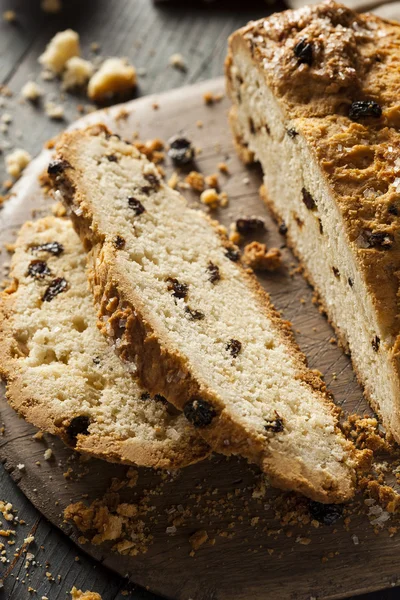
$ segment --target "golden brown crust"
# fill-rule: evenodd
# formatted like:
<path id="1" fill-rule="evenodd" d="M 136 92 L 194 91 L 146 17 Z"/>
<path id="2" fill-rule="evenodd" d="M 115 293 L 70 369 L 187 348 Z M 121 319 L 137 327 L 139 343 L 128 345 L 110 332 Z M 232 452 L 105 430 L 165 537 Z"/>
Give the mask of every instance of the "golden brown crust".
<path id="1" fill-rule="evenodd" d="M 79 211 L 73 210 L 71 216 L 87 249 L 91 248 L 90 257 L 90 281 L 99 309 L 99 326 L 103 332 L 118 341 L 118 350 L 122 358 L 135 363 L 139 377 L 150 392 L 162 394 L 178 408 L 183 409 L 188 399 L 198 395 L 216 409 L 217 415 L 209 426 L 198 431 L 214 449 L 226 454 L 239 453 L 261 466 L 269 475 L 273 484 L 284 489 L 294 489 L 322 502 L 341 502 L 350 498 L 354 492 L 354 472 L 350 467 L 341 482 L 329 476 L 312 477 L 304 475 L 302 464 L 270 449 L 264 435 L 259 434 L 232 419 L 222 400 L 200 380 L 196 379 L 190 371 L 186 358 L 177 351 L 170 349 L 152 325 L 152 320 L 137 291 L 133 288 L 115 246 L 105 239 L 105 233 L 99 230 L 88 198 L 84 196 L 82 182 L 84 178 L 74 149 L 80 135 L 98 135 L 98 130 L 64 135 L 58 147 L 58 158 L 72 163 L 75 168 L 68 168 L 56 181 L 56 186 L 63 191 L 65 203 L 74 208 L 79 207 Z M 283 340 L 296 366 L 299 378 L 309 385 L 335 415 L 336 409 L 327 394 L 322 380 L 305 367 L 305 358 L 296 345 L 288 323 L 284 322 L 272 306 L 267 295 L 260 287 L 253 274 L 238 264 L 237 268 L 241 270 L 261 309 L 274 324 L 277 338 Z M 343 438 L 350 463 L 359 458 L 350 442 L 346 445 Z M 124 323 L 123 332 L 119 326 L 122 318 Z M 222 243 L 228 245 L 227 240 L 221 237 Z M 338 427 L 336 433 L 341 436 Z"/>
<path id="2" fill-rule="evenodd" d="M 383 120 L 398 119 L 398 110 L 394 110 L 398 104 L 397 91 L 400 86 L 400 74 L 397 63 L 400 39 L 400 27 L 398 23 L 381 19 L 371 14 L 360 15 L 343 5 L 330 0 L 319 4 L 273 14 L 268 18 L 253 22 L 233 34 L 230 39 L 230 51 L 234 53 L 239 46 L 245 45 L 255 63 L 259 65 L 269 86 L 280 100 L 282 107 L 290 118 L 303 117 L 322 117 L 334 114 L 347 115 L 351 102 L 366 99 L 376 100 L 384 109 Z M 303 54 L 304 59 L 300 61 L 296 45 L 303 41 L 312 45 L 310 54 Z M 232 61 L 230 56 L 227 61 L 228 70 Z"/>

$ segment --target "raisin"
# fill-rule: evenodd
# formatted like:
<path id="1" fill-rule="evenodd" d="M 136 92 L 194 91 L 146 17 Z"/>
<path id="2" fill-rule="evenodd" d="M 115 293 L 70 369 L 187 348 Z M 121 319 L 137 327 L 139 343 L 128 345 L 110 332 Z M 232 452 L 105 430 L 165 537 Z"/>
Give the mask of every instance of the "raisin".
<path id="1" fill-rule="evenodd" d="M 394 216 L 398 216 L 398 209 L 396 205 L 393 204 L 389 206 L 388 210 L 389 214 L 393 215 Z"/>
<path id="2" fill-rule="evenodd" d="M 256 130 L 253 119 L 250 116 L 249 119 L 248 118 L 250 133 L 255 136 Z"/>
<path id="3" fill-rule="evenodd" d="M 136 216 L 138 216 L 145 212 L 145 209 L 141 202 L 135 198 L 131 197 L 128 198 L 128 203 L 129 207 L 133 210 Z"/>
<path id="4" fill-rule="evenodd" d="M 71 441 L 75 444 L 79 434 L 84 435 L 89 435 L 88 428 L 90 424 L 90 420 L 88 416 L 84 415 L 79 415 L 81 416 L 74 417 L 70 422 L 66 430 L 68 436 Z"/>
<path id="5" fill-rule="evenodd" d="M 50 302 L 54 297 L 63 292 L 67 289 L 67 282 L 63 277 L 59 277 L 52 280 L 52 281 L 47 288 L 43 296 L 42 297 L 42 301 Z"/>
<path id="6" fill-rule="evenodd" d="M 58 256 L 62 254 L 64 250 L 64 246 L 61 244 L 55 241 L 56 242 L 50 242 L 38 245 L 34 245 L 29 248 L 33 252 L 47 252 L 54 255 L 54 256 Z"/>
<path id="7" fill-rule="evenodd" d="M 140 397 L 142 401 L 150 400 L 151 398 L 150 394 L 149 392 L 146 392 L 142 393 Z"/>
<path id="8" fill-rule="evenodd" d="M 285 235 L 287 234 L 288 228 L 285 222 L 283 220 L 279 226 L 279 232 L 280 234 Z"/>
<path id="9" fill-rule="evenodd" d="M 335 277 L 338 278 L 340 278 L 340 273 L 338 269 L 334 266 L 333 265 L 332 270 L 333 272 Z"/>
<path id="10" fill-rule="evenodd" d="M 275 419 L 272 420 L 267 422 L 264 427 L 267 431 L 270 431 L 276 433 L 281 432 L 285 429 L 284 428 L 283 420 L 279 415 L 275 410 Z"/>
<path id="11" fill-rule="evenodd" d="M 151 190 L 156 190 L 160 187 L 160 183 L 159 179 L 156 175 L 152 173 L 149 173 L 144 175 L 144 177 L 151 187 Z M 142 191 L 146 188 L 147 190 L 147 186 L 144 188 L 142 188 Z M 144 192 L 147 193 L 149 192 Z"/>
<path id="12" fill-rule="evenodd" d="M 176 165 L 184 165 L 189 163 L 193 161 L 195 153 L 191 141 L 184 137 L 178 137 L 180 136 L 174 138 L 169 141 L 169 146 L 168 155 L 171 159 Z"/>
<path id="13" fill-rule="evenodd" d="M 366 230 L 363 233 L 363 237 L 365 241 L 367 248 L 375 248 L 383 250 L 388 250 L 392 247 L 394 239 L 391 235 L 384 232 L 373 232 Z"/>
<path id="14" fill-rule="evenodd" d="M 188 285 L 184 283 L 179 282 L 176 278 L 168 278 L 167 281 L 169 282 L 168 289 L 170 291 L 172 291 L 172 295 L 177 298 L 182 299 L 183 299 L 187 296 L 188 290 Z"/>
<path id="15" fill-rule="evenodd" d="M 221 279 L 221 277 L 219 267 L 210 261 L 207 267 L 207 271 L 209 274 L 209 278 L 208 278 L 211 283 L 215 283 Z"/>
<path id="16" fill-rule="evenodd" d="M 354 285 L 354 281 L 350 276 L 348 279 L 348 283 L 350 287 L 353 287 Z"/>
<path id="17" fill-rule="evenodd" d="M 185 308 L 185 312 L 188 316 L 190 320 L 201 320 L 205 318 L 205 314 L 200 311 L 189 308 L 191 307 L 186 306 Z"/>
<path id="18" fill-rule="evenodd" d="M 46 262 L 39 260 L 34 260 L 29 264 L 27 274 L 32 277 L 36 279 L 42 279 L 51 274 L 51 272 Z"/>
<path id="19" fill-rule="evenodd" d="M 288 130 L 287 128 L 287 135 L 291 138 L 293 139 L 294 138 L 298 135 L 299 135 L 297 131 L 293 128 L 289 128 Z"/>
<path id="20" fill-rule="evenodd" d="M 310 515 L 312 519 L 317 521 L 320 523 L 328 526 L 333 524 L 342 516 L 343 510 L 343 505 L 337 504 L 325 504 L 315 501 L 309 501 L 309 507 Z"/>
<path id="21" fill-rule="evenodd" d="M 236 222 L 236 228 L 239 233 L 245 235 L 249 234 L 258 230 L 265 229 L 265 224 L 263 220 L 253 217 L 251 218 L 239 218 Z"/>
<path id="22" fill-rule="evenodd" d="M 235 358 L 238 356 L 242 348 L 242 345 L 240 341 L 234 339 L 230 339 L 228 343 L 227 343 L 225 347 L 227 351 L 229 351 L 232 357 Z"/>
<path id="23" fill-rule="evenodd" d="M 302 193 L 302 198 L 305 205 L 309 210 L 313 210 L 316 208 L 316 204 L 314 199 L 310 193 L 303 187 L 301 191 Z"/>
<path id="24" fill-rule="evenodd" d="M 116 249 L 120 249 L 124 248 L 125 244 L 126 243 L 124 238 L 118 235 L 114 238 L 113 243 L 113 244 Z"/>
<path id="25" fill-rule="evenodd" d="M 228 248 L 225 253 L 225 256 L 230 260 L 233 262 L 238 262 L 240 257 L 240 251 L 233 248 Z"/>
<path id="26" fill-rule="evenodd" d="M 198 428 L 202 428 L 210 425 L 213 419 L 217 414 L 215 410 L 210 403 L 200 398 L 195 397 L 186 404 L 183 411 L 186 418 L 194 427 Z"/>
<path id="27" fill-rule="evenodd" d="M 371 343 L 372 347 L 375 352 L 378 352 L 380 345 L 380 338 L 377 336 L 375 336 Z"/>
<path id="28" fill-rule="evenodd" d="M 62 173 L 66 168 L 72 168 L 69 162 L 65 160 L 57 159 L 59 160 L 54 160 L 49 163 L 47 171 L 49 175 L 58 175 Z"/>
<path id="29" fill-rule="evenodd" d="M 109 160 L 107 161 L 114 162 L 118 162 L 118 157 L 114 154 L 108 154 L 110 155 L 106 155 L 106 158 Z"/>
<path id="30" fill-rule="evenodd" d="M 371 101 L 356 101 L 352 103 L 349 112 L 349 118 L 354 121 L 356 121 L 362 118 L 367 117 L 380 118 L 382 114 L 382 109 L 380 105 L 375 102 L 370 100 Z"/>
<path id="31" fill-rule="evenodd" d="M 300 64 L 306 64 L 311 66 L 313 61 L 313 48 L 312 44 L 308 42 L 304 37 L 294 47 L 294 53 L 297 58 Z"/>

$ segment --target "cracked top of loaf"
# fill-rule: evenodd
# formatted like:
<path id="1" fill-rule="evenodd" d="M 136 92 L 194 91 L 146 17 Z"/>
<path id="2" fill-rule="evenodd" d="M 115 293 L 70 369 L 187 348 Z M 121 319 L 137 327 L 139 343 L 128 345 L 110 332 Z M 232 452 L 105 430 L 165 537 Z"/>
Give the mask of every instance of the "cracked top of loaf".
<path id="1" fill-rule="evenodd" d="M 400 101 L 397 94 L 400 89 L 400 24 L 368 14 L 359 15 L 343 5 L 328 1 L 320 4 L 275 14 L 266 19 L 251 23 L 232 35 L 227 63 L 228 74 L 232 63 L 232 55 L 244 51 L 264 74 L 266 83 L 277 98 L 288 127 L 304 136 L 324 175 L 332 187 L 348 238 L 366 282 L 379 324 L 389 346 L 400 349 L 400 324 L 399 320 L 400 234 Z"/>
<path id="2" fill-rule="evenodd" d="M 398 103 L 398 91 L 400 87 L 399 53 L 400 49 L 400 25 L 369 14 L 359 15 L 343 5 L 330 1 L 316 5 L 306 6 L 298 10 L 277 13 L 265 19 L 249 23 L 240 33 L 247 43 L 255 61 L 261 63 L 269 84 L 276 95 L 285 101 L 289 117 L 312 116 L 327 116 L 333 113 L 347 115 L 352 102 L 366 99 L 376 101 L 384 110 L 383 117 L 387 125 L 400 123 L 399 111 L 391 111 Z"/>

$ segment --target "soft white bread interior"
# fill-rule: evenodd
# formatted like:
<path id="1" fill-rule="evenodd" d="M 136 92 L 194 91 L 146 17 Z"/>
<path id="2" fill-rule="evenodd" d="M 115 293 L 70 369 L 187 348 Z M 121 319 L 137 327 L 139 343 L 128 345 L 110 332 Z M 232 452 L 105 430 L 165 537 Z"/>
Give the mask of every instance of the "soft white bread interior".
<path id="1" fill-rule="evenodd" d="M 132 363 L 122 363 L 97 328 L 92 296 L 88 288 L 86 273 L 86 255 L 70 221 L 49 216 L 39 221 L 25 223 L 19 234 L 11 266 L 12 284 L 1 296 L 0 355 L 0 369 L 7 382 L 7 398 L 11 405 L 28 421 L 48 432 L 58 435 L 69 445 L 82 452 L 114 462 L 166 468 L 176 468 L 198 461 L 209 454 L 209 448 L 182 416 L 161 397 L 153 399 L 137 381 Z"/>

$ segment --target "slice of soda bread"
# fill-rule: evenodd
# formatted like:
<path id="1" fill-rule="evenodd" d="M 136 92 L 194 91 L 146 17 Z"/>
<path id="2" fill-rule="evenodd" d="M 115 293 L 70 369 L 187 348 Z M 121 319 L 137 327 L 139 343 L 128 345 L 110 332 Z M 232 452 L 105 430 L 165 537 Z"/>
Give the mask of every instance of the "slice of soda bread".
<path id="1" fill-rule="evenodd" d="M 337 425 L 334 406 L 329 399 L 321 379 L 308 369 L 286 323 L 281 320 L 254 277 L 242 268 L 237 254 L 215 224 L 204 213 L 189 208 L 184 198 L 162 182 L 155 167 L 132 146 L 109 133 L 103 126 L 64 134 L 57 148 L 57 160 L 49 164 L 49 172 L 59 196 L 65 203 L 90 255 L 92 288 L 100 310 L 100 327 L 113 341 L 122 358 L 133 363 L 142 382 L 152 394 L 159 393 L 179 408 L 215 450 L 230 454 L 240 454 L 259 465 L 276 486 L 301 492 L 319 501 L 345 501 L 353 495 L 356 457 L 353 446 L 343 437 Z"/>
<path id="2" fill-rule="evenodd" d="M 26 420 L 46 431 L 61 437 L 65 443 L 79 451 L 114 462 L 164 468 L 176 468 L 198 461 L 209 454 L 209 448 L 183 416 L 160 397 L 152 399 L 147 391 L 137 381 L 132 363 L 122 364 L 97 327 L 92 295 L 88 288 L 86 273 L 86 255 L 70 221 L 50 217 L 34 222 L 28 222 L 22 228 L 18 237 L 11 267 L 12 284 L 0 299 L 0 369 L 7 382 L 7 400 Z"/>

